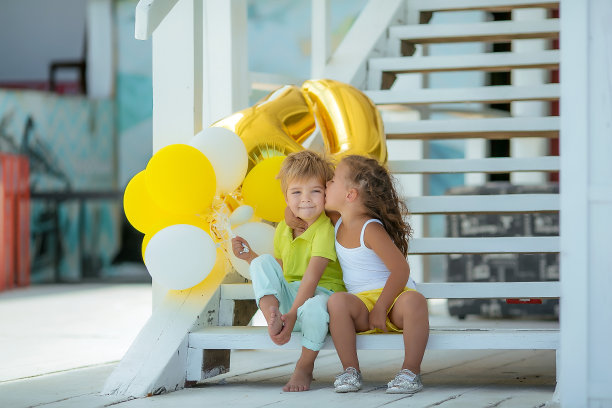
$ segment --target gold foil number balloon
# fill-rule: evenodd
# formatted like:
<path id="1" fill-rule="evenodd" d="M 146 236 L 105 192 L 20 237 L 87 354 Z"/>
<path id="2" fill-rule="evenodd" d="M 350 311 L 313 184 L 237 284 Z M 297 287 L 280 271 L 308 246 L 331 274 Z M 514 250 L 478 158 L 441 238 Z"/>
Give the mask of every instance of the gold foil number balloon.
<path id="1" fill-rule="evenodd" d="M 320 128 L 327 152 L 338 159 L 345 155 L 354 154 L 366 155 L 383 163 L 387 160 L 386 140 L 382 120 L 377 108 L 365 94 L 350 85 L 329 79 L 309 80 L 302 85 L 302 90 L 317 119 Z"/>

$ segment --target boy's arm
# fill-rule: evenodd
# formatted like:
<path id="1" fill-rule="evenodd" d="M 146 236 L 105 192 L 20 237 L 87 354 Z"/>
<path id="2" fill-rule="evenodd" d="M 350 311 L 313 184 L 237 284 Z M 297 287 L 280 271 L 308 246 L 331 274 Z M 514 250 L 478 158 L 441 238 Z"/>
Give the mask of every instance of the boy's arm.
<path id="1" fill-rule="evenodd" d="M 293 328 L 297 319 L 297 309 L 301 306 L 310 298 L 314 296 L 316 288 L 330 259 L 313 255 L 310 260 L 300 284 L 296 297 L 289 312 L 282 316 L 284 324 L 282 331 L 274 337 L 275 343 L 281 345 L 287 343 L 290 339 Z"/>
<path id="2" fill-rule="evenodd" d="M 405 257 L 397 247 L 382 225 L 375 223 L 371 223 L 366 228 L 364 235 L 364 241 L 367 247 L 371 248 L 380 258 L 391 273 L 387 281 L 379 298 L 370 313 L 370 329 L 377 328 L 387 332 L 386 321 L 387 313 L 393 302 L 398 295 L 404 288 L 408 281 L 410 273 L 410 269 Z"/>
<path id="3" fill-rule="evenodd" d="M 236 257 L 245 261 L 249 264 L 253 261 L 252 260 L 258 257 L 258 254 L 254 252 L 248 243 L 244 238 L 238 236 L 231 239 L 232 245 L 232 251 Z"/>

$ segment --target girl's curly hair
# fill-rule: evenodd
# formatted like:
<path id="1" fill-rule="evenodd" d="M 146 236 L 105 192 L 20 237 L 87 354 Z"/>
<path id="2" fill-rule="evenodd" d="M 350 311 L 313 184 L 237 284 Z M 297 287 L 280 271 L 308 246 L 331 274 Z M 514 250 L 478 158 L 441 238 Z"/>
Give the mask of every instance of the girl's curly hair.
<path id="1" fill-rule="evenodd" d="M 351 187 L 357 188 L 361 197 L 362 202 L 372 217 L 380 220 L 395 244 L 406 257 L 408 253 L 408 241 L 412 233 L 412 227 L 403 219 L 409 215 L 407 206 L 398 195 L 396 187 L 396 181 L 386 168 L 373 159 L 358 155 L 348 155 L 340 161 L 349 167 L 347 181 Z"/>

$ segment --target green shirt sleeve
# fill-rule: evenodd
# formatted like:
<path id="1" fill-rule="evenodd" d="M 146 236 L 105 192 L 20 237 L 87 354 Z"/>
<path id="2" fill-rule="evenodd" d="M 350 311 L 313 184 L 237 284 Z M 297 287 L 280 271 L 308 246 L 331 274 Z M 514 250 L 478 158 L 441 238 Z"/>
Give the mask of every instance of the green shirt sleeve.
<path id="1" fill-rule="evenodd" d="M 312 241 L 312 250 L 311 255 L 327 258 L 331 261 L 336 261 L 337 257 L 335 249 L 335 240 L 334 227 L 328 219 L 326 224 L 321 226 L 317 231 Z"/>

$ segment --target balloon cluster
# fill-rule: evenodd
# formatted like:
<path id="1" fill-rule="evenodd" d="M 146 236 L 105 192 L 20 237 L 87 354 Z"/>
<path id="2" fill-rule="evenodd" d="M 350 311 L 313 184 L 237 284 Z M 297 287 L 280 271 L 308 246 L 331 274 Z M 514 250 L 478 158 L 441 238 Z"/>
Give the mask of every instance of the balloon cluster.
<path id="1" fill-rule="evenodd" d="M 164 147 L 154 154 L 144 170 L 134 176 L 126 187 L 124 198 L 124 209 L 129 222 L 145 235 L 142 247 L 145 264 L 153 279 L 167 288 L 179 290 L 195 286 L 206 277 L 216 262 L 216 247 L 221 245 L 235 269 L 246 278 L 250 278 L 247 264 L 233 255 L 229 242 L 236 234 L 245 238 L 256 253 L 273 253 L 274 228 L 261 220 L 279 222 L 284 216 L 285 200 L 276 176 L 286 155 L 304 149 L 302 144 L 314 131 L 318 124 L 327 154 L 335 159 L 347 154 L 365 154 L 384 162 L 387 156 L 382 120 L 375 106 L 362 92 L 349 85 L 330 80 L 309 80 L 300 87 L 286 86 L 273 92 L 253 106 L 229 116 L 196 134 L 187 144 L 175 144 Z"/>

